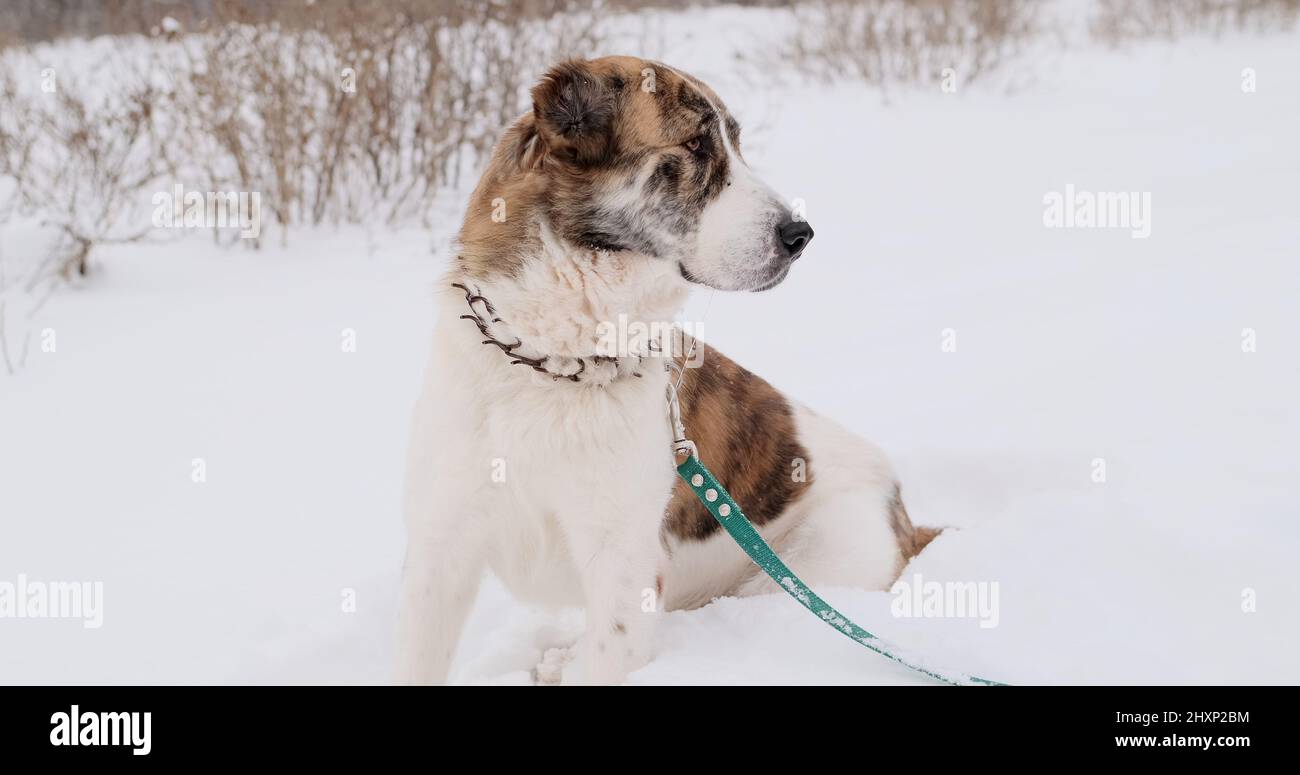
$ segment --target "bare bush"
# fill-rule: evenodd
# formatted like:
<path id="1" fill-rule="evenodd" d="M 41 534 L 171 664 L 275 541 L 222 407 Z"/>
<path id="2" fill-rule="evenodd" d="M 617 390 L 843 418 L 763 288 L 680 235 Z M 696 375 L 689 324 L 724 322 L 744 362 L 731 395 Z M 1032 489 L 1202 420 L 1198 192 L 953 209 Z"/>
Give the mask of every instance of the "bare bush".
<path id="1" fill-rule="evenodd" d="M 173 77 L 171 108 L 186 146 L 192 149 L 190 169 L 209 185 L 259 191 L 279 226 L 360 221 L 377 217 L 389 223 L 427 216 L 437 190 L 459 182 L 464 167 L 487 154 L 503 126 L 525 109 L 528 84 L 554 59 L 593 52 L 599 40 L 597 14 L 572 12 L 591 3 L 550 2 L 555 17 L 529 12 L 536 3 L 499 0 L 493 3 L 449 2 L 418 18 L 397 14 L 383 22 L 335 14 L 290 25 L 234 24 L 185 40 L 187 62 Z"/>
<path id="2" fill-rule="evenodd" d="M 190 190 L 258 192 L 266 215 L 286 233 L 291 225 L 352 222 L 377 218 L 389 223 L 428 218 L 436 192 L 460 181 L 463 170 L 488 154 L 502 127 L 527 107 L 527 88 L 554 59 L 595 52 L 601 16 L 589 0 L 441 0 L 373 11 L 360 4 L 331 4 L 320 10 L 298 5 L 293 18 L 253 24 L 233 19 L 216 28 L 151 43 L 126 38 L 106 68 L 119 75 L 109 89 L 82 89 L 63 81 L 55 94 L 20 93 L 8 74 L 0 130 L 0 176 L 13 181 L 19 209 L 61 229 L 67 245 L 50 261 L 62 276 L 85 272 L 93 245 L 143 238 L 154 224 L 127 208 L 143 195 L 181 183 Z"/>
<path id="3" fill-rule="evenodd" d="M 819 79 L 856 78 L 886 89 L 895 83 L 928 83 L 938 81 L 944 68 L 953 68 L 966 82 L 975 79 L 1004 63 L 1039 32 L 1039 4 L 1022 0 L 820 0 L 798 6 L 792 36 L 776 56 L 804 73 Z"/>
<path id="4" fill-rule="evenodd" d="M 26 325 L 54 291 L 64 283 L 89 272 L 91 254 L 96 246 L 144 240 L 152 229 L 143 207 L 149 191 L 155 190 L 169 170 L 166 146 L 155 120 L 162 95 L 145 81 L 137 81 L 134 86 L 95 100 L 80 97 L 74 87 L 34 93 L 20 92 L 12 74 L 6 74 L 0 83 L 0 225 L 15 215 L 39 221 L 41 227 L 58 235 L 43 255 L 17 257 L 0 252 L 0 361 L 11 374 L 25 361 L 30 331 L 17 332 L 10 321 Z M 15 356 L 10 345 L 11 336 L 22 339 L 21 356 Z"/>
<path id="5" fill-rule="evenodd" d="M 24 94 L 19 91 L 11 75 L 0 83 L 0 163 L 0 175 L 7 180 L 11 197 L 2 204 L 4 216 L 12 212 L 38 217 L 44 225 L 58 231 L 62 242 L 40 262 L 25 283 L 29 291 L 54 278 L 88 274 L 88 259 L 93 246 L 142 240 L 150 231 L 150 222 L 142 216 L 142 197 L 157 187 L 170 168 L 167 149 L 155 122 L 162 95 L 144 80 L 96 101 L 80 96 L 71 83 L 48 93 Z"/>
<path id="6" fill-rule="evenodd" d="M 1232 30 L 1249 31 L 1277 30 L 1294 28 L 1300 18 L 1300 0 L 1101 0 L 1090 24 L 1090 30 L 1094 37 L 1113 44 L 1139 39 L 1158 37 L 1170 39 L 1189 33 L 1204 33 L 1219 35 Z"/>

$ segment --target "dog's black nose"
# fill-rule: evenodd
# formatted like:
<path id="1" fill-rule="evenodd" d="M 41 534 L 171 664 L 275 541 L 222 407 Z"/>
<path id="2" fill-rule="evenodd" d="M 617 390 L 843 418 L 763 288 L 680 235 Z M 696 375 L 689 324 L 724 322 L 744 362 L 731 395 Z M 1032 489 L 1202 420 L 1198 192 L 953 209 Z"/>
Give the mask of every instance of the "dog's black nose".
<path id="1" fill-rule="evenodd" d="M 797 259 L 814 235 L 813 229 L 805 220 L 792 220 L 777 227 L 779 241 L 787 256 L 792 260 Z"/>

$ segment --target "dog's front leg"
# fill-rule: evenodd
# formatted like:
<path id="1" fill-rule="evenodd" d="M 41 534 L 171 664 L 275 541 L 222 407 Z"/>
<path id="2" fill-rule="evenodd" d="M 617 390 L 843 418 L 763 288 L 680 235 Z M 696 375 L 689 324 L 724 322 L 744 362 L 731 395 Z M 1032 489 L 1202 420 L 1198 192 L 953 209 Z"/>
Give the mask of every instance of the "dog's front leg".
<path id="1" fill-rule="evenodd" d="M 615 684 L 623 682 L 629 672 L 645 664 L 650 657 L 659 606 L 656 578 L 660 570 L 662 549 L 659 536 L 664 503 L 631 507 L 624 503 L 608 501 L 600 504 L 598 514 L 571 526 L 567 535 L 581 576 L 586 607 L 586 628 L 581 642 L 586 682 L 590 684 Z"/>
<path id="2" fill-rule="evenodd" d="M 466 616 L 476 596 L 485 563 L 478 543 L 468 531 L 412 528 L 409 533 L 403 572 L 399 619 L 396 682 L 403 684 L 439 684 L 445 682 Z"/>
<path id="3" fill-rule="evenodd" d="M 483 512 L 487 508 L 481 493 L 481 473 L 473 471 L 465 460 L 451 452 L 459 447 L 442 443 L 442 439 L 463 437 L 437 418 L 438 402 L 427 397 L 437 394 L 430 390 L 417 406 L 412 442 L 408 455 L 404 506 L 407 540 L 399 608 L 395 681 L 405 684 L 433 684 L 445 682 L 465 618 L 475 598 L 486 562 Z"/>

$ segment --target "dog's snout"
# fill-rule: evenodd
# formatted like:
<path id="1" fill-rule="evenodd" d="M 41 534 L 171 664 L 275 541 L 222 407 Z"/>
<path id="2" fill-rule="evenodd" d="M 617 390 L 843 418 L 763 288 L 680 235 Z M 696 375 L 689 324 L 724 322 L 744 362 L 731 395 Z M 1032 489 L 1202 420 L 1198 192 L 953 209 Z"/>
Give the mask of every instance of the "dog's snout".
<path id="1" fill-rule="evenodd" d="M 792 220 L 777 226 L 778 240 L 788 257 L 792 260 L 797 259 L 814 235 L 813 228 L 804 220 Z"/>

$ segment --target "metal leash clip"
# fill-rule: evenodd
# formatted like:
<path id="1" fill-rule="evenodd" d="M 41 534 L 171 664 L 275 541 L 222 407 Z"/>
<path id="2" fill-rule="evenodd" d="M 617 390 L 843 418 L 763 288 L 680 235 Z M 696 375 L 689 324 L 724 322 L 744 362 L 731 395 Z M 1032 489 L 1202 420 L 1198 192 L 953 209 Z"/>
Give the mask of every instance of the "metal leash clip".
<path id="1" fill-rule="evenodd" d="M 681 413 L 676 384 L 673 379 L 674 370 L 680 374 L 681 367 L 669 358 L 666 368 L 669 374 L 666 389 L 666 395 L 673 438 L 672 448 L 675 456 L 688 455 L 693 458 L 699 459 L 698 449 L 695 443 L 686 437 L 686 431 L 681 418 Z"/>

